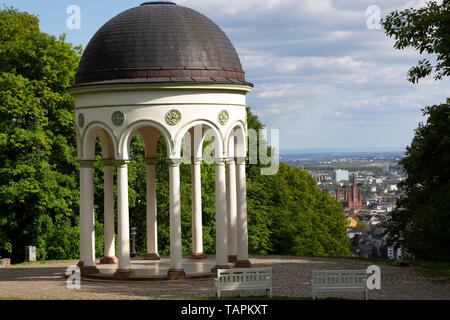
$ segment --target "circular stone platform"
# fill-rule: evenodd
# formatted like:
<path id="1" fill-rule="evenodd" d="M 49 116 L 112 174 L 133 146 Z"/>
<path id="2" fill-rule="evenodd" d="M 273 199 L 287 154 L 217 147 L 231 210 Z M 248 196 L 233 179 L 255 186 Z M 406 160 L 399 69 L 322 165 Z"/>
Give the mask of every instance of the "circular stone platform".
<path id="1" fill-rule="evenodd" d="M 146 260 L 142 257 L 137 257 L 135 258 L 131 258 L 131 269 L 135 274 L 135 276 L 127 279 L 126 280 L 120 279 L 120 281 L 156 281 L 170 280 L 168 276 L 169 265 L 170 261 L 169 257 L 163 257 L 159 260 Z M 186 274 L 184 279 L 207 279 L 216 277 L 216 273 L 211 272 L 215 265 L 216 261 L 214 255 L 207 258 L 209 259 L 198 260 L 194 260 L 187 258 L 183 258 L 183 268 Z M 117 264 L 97 264 L 100 273 L 83 276 L 82 279 L 87 280 L 102 280 L 119 281 L 119 280 L 113 277 L 113 275 L 117 269 Z"/>

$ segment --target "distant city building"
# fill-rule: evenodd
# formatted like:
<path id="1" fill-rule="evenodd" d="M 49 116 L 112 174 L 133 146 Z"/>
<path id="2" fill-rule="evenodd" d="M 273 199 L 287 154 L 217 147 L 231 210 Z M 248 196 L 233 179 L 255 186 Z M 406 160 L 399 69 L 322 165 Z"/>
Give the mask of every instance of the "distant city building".
<path id="1" fill-rule="evenodd" d="M 357 225 L 357 220 L 352 217 L 347 217 L 347 220 L 348 228 L 355 228 Z"/>
<path id="2" fill-rule="evenodd" d="M 394 191 L 398 191 L 398 188 L 396 184 L 392 184 L 390 185 L 389 186 L 389 191 L 392 191 L 390 192 Z"/>
<path id="3" fill-rule="evenodd" d="M 355 174 L 354 176 L 353 174 L 353 181 L 351 189 L 350 190 L 348 185 L 345 187 L 344 198 L 342 202 L 341 198 L 339 186 L 340 185 L 337 186 L 336 199 L 337 201 L 342 203 L 343 205 L 344 210 L 360 210 L 362 207 L 362 199 L 361 190 L 358 191 Z"/>
<path id="4" fill-rule="evenodd" d="M 332 180 L 337 181 L 335 182 L 345 181 L 349 181 L 349 171 L 345 170 L 342 170 L 338 169 L 338 170 L 333 171 L 332 176 Z"/>
<path id="5" fill-rule="evenodd" d="M 395 259 L 394 249 L 393 246 L 389 246 L 387 249 L 387 254 L 388 258 L 392 260 Z"/>
<path id="6" fill-rule="evenodd" d="M 311 174 L 316 181 L 319 182 L 324 182 L 330 179 L 329 178 L 329 177 L 327 173 L 311 173 Z"/>

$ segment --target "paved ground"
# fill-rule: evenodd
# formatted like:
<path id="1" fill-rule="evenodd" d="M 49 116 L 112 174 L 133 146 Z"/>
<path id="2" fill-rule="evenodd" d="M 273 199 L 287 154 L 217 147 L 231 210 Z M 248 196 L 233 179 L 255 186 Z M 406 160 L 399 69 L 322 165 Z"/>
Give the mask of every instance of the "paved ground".
<path id="1" fill-rule="evenodd" d="M 81 290 L 70 290 L 66 288 L 66 283 L 62 275 L 68 265 L 75 265 L 78 261 L 67 261 L 58 263 L 23 265 L 0 268 L 0 299 L 121 299 L 141 299 L 206 298 L 214 296 L 214 287 L 213 280 L 198 280 L 167 282 L 133 282 L 129 283 L 117 282 L 82 282 Z M 372 263 L 342 259 L 313 258 L 281 257 L 275 256 L 271 257 L 251 257 L 253 265 L 261 267 L 268 266 L 273 267 L 273 296 L 294 297 L 311 297 L 311 288 L 310 284 L 311 270 L 316 269 L 364 269 Z M 427 278 L 416 272 L 413 267 L 398 267 L 380 264 L 382 290 L 369 291 L 369 299 L 450 299 L 450 283 L 436 283 L 436 279 Z M 362 293 L 322 293 L 318 297 L 338 297 L 352 299 L 363 299 Z M 258 295 L 258 291 L 251 293 L 242 293 L 242 296 Z M 225 297 L 236 293 L 224 293 Z"/>

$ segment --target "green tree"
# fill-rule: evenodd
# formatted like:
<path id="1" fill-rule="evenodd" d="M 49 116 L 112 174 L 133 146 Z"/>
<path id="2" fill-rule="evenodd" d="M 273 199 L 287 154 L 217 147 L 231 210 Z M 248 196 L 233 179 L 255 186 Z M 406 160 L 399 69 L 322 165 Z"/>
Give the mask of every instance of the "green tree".
<path id="1" fill-rule="evenodd" d="M 450 0 L 443 0 L 440 5 L 435 1 L 429 1 L 425 7 L 418 9 L 406 9 L 402 11 L 395 11 L 389 14 L 382 22 L 384 28 L 387 35 L 395 39 L 395 49 L 403 49 L 409 47 L 416 49 L 419 53 L 434 56 L 436 61 L 432 61 L 427 57 L 419 61 L 418 64 L 410 69 L 408 75 L 408 80 L 413 83 L 417 83 L 419 79 L 423 78 L 429 75 L 434 71 L 436 80 L 442 79 L 442 77 L 450 75 Z"/>
<path id="2" fill-rule="evenodd" d="M 356 231 L 369 232 L 370 229 L 369 228 L 368 224 L 359 220 L 360 219 L 354 218 L 357 220 L 357 224 L 354 230 Z"/>
<path id="3" fill-rule="evenodd" d="M 322 191 L 317 187 L 316 182 L 309 173 L 281 162 L 278 172 L 273 175 L 260 175 L 263 165 L 259 164 L 247 165 L 247 190 L 248 214 L 249 252 L 253 254 L 280 254 L 318 256 L 346 256 L 350 254 L 350 243 L 346 237 L 347 223 L 340 204 L 330 197 L 327 192 Z M 256 116 L 248 109 L 247 114 L 248 127 L 258 131 L 265 127 Z M 258 141 L 265 145 L 266 141 Z"/>
<path id="4" fill-rule="evenodd" d="M 398 243 L 400 236 L 404 237 L 404 243 L 407 249 L 418 257 L 428 259 L 450 259 L 449 239 L 450 197 L 449 173 L 450 153 L 450 99 L 445 103 L 424 108 L 423 113 L 427 118 L 426 124 L 420 124 L 415 131 L 415 135 L 411 145 L 407 148 L 406 157 L 401 161 L 408 178 L 399 185 L 405 195 L 397 204 L 397 208 L 392 214 L 392 223 L 388 230 L 391 237 L 390 242 Z M 399 12 L 394 11 L 382 22 L 387 35 L 395 39 L 395 49 L 402 49 L 409 47 L 415 48 L 419 53 L 429 55 L 424 59 L 419 61 L 418 65 L 409 69 L 408 80 L 414 83 L 434 72 L 434 79 L 438 80 L 450 74 L 450 0 L 444 0 L 440 5 L 435 1 L 429 1 L 425 7 L 418 9 L 407 9 Z M 435 58 L 435 62 L 430 62 L 430 57 Z"/>
<path id="5" fill-rule="evenodd" d="M 74 111 L 73 98 L 66 92 L 66 88 L 72 84 L 80 55 L 80 50 L 64 42 L 64 36 L 57 39 L 40 31 L 38 19 L 34 16 L 11 8 L 0 10 L 0 256 L 11 256 L 13 262 L 23 261 L 26 245 L 38 245 L 38 258 L 73 257 L 77 239 L 77 229 L 78 187 L 75 138 L 73 117 Z"/>
<path id="6" fill-rule="evenodd" d="M 401 162 L 407 175 L 407 179 L 399 184 L 405 195 L 398 203 L 398 208 L 392 213 L 392 225 L 389 230 L 394 240 L 398 242 L 398 238 L 403 234 L 405 247 L 419 258 L 441 260 L 450 260 L 450 249 L 448 245 L 450 241 L 450 136 L 450 99 L 447 99 L 447 103 L 424 108 L 424 116 L 428 116 L 426 124 L 420 124 L 416 130 L 414 138 L 411 144 L 407 149 L 406 156 Z"/>

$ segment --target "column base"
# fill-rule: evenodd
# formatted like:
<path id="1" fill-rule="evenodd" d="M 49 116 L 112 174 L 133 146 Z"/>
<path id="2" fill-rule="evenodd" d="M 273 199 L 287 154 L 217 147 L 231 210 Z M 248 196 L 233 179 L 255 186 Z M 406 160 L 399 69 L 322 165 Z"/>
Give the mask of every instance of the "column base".
<path id="1" fill-rule="evenodd" d="M 147 260 L 160 260 L 160 255 L 156 253 L 146 253 L 144 259 Z"/>
<path id="2" fill-rule="evenodd" d="M 184 269 L 180 268 L 182 269 L 169 269 L 168 272 L 168 279 L 171 280 L 177 280 L 184 279 L 186 275 L 184 271 Z"/>
<path id="3" fill-rule="evenodd" d="M 80 267 L 81 275 L 81 276 L 85 276 L 93 274 L 97 274 L 100 273 L 99 269 L 95 266 L 82 266 L 84 267 Z"/>
<path id="4" fill-rule="evenodd" d="M 117 269 L 115 273 L 113 274 L 113 278 L 117 280 L 124 280 L 135 277 L 135 272 L 130 269 Z"/>
<path id="5" fill-rule="evenodd" d="M 192 253 L 189 257 L 189 259 L 194 260 L 199 260 L 206 259 L 209 257 L 206 254 L 202 253 Z"/>
<path id="6" fill-rule="evenodd" d="M 106 256 L 100 259 L 100 264 L 117 264 L 118 262 L 118 258 L 114 256 Z"/>
<path id="7" fill-rule="evenodd" d="M 235 263 L 234 268 L 251 268 L 251 264 L 250 260 L 237 260 Z"/>
<path id="8" fill-rule="evenodd" d="M 213 268 L 211 270 L 212 273 L 217 273 L 217 270 L 220 269 L 232 269 L 232 266 L 231 266 L 227 264 L 228 265 L 217 265 Z"/>
<path id="9" fill-rule="evenodd" d="M 237 260 L 237 255 L 228 255 L 228 262 L 233 263 L 235 263 Z"/>

